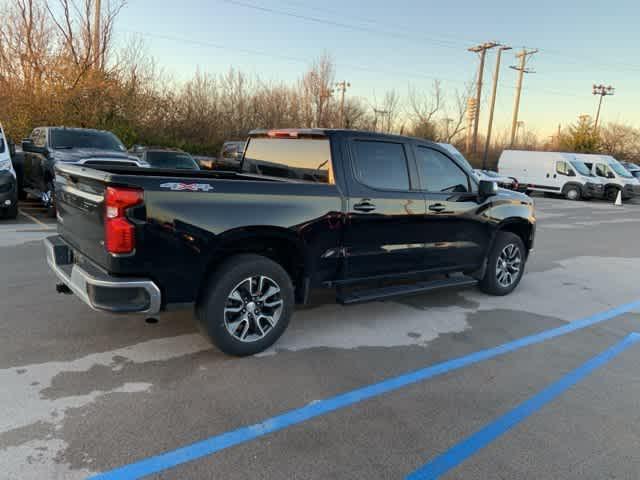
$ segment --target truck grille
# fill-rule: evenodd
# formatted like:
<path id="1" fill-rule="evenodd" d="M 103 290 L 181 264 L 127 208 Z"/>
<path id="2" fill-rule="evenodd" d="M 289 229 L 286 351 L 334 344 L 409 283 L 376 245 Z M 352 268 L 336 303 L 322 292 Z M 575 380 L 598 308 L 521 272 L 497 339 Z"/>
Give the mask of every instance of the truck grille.
<path id="1" fill-rule="evenodd" d="M 83 165 L 92 166 L 117 166 L 134 167 L 138 166 L 135 162 L 121 161 L 110 161 L 94 160 L 91 161 L 87 161 L 83 162 Z"/>

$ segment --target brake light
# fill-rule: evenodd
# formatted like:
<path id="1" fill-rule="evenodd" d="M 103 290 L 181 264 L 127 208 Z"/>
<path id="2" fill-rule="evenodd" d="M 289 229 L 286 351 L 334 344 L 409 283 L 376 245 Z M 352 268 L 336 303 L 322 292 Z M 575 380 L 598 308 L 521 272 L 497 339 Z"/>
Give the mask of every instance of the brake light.
<path id="1" fill-rule="evenodd" d="M 298 138 L 299 136 L 299 132 L 295 130 L 290 130 L 284 129 L 286 130 L 271 130 L 267 132 L 267 135 L 272 138 Z"/>
<path id="2" fill-rule="evenodd" d="M 105 247 L 108 252 L 116 254 L 123 254 L 132 253 L 135 248 L 135 227 L 126 217 L 126 210 L 143 202 L 143 194 L 142 190 L 129 188 L 111 187 L 107 187 L 105 194 Z"/>

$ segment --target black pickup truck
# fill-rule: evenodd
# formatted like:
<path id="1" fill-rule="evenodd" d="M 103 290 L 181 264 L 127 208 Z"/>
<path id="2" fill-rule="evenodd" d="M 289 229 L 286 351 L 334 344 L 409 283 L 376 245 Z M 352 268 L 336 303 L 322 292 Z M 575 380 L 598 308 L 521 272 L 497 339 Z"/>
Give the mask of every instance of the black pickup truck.
<path id="1" fill-rule="evenodd" d="M 60 162 L 70 164 L 99 166 L 114 165 L 120 165 L 144 167 L 149 166 L 135 156 L 129 155 L 121 141 L 111 132 L 91 129 L 58 127 L 37 127 L 32 132 L 29 137 L 22 140 L 23 159 L 21 167 L 21 175 L 23 193 L 28 193 L 40 199 L 47 208 L 50 216 L 55 216 L 55 166 Z"/>
<path id="2" fill-rule="evenodd" d="M 436 144 L 413 138 L 346 130 L 298 129 L 251 132 L 239 172 L 138 169 L 110 165 L 93 168 L 58 163 L 56 173 L 58 200 L 58 234 L 46 240 L 47 259 L 61 282 L 58 291 L 76 294 L 92 308 L 110 312 L 155 314 L 175 306 L 193 305 L 200 329 L 225 353 L 244 356 L 260 352 L 275 342 L 287 327 L 295 305 L 309 302 L 310 292 L 317 287 L 336 288 L 338 302 L 348 304 L 447 287 L 476 285 L 493 295 L 506 295 L 518 285 L 534 241 L 535 221 L 533 201 L 523 194 L 498 189 L 494 182 L 477 181 L 472 172 Z"/>

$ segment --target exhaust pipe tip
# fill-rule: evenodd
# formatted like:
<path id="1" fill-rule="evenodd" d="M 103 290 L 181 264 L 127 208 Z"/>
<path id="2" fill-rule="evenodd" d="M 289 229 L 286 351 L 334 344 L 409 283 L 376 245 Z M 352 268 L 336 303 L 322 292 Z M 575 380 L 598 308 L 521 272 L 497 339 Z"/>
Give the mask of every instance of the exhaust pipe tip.
<path id="1" fill-rule="evenodd" d="M 70 295 L 73 293 L 66 284 L 62 283 L 58 283 L 60 284 L 56 284 L 56 293 Z"/>

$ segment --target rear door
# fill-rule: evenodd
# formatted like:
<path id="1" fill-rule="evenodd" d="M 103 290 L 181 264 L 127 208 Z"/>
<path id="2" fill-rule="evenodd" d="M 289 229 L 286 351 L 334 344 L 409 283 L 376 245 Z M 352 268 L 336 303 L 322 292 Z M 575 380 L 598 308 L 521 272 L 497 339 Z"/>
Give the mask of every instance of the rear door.
<path id="1" fill-rule="evenodd" d="M 424 261 L 428 269 L 459 269 L 468 270 L 480 266 L 483 260 L 489 237 L 489 229 L 479 211 L 479 204 L 475 179 L 451 158 L 443 152 L 426 145 L 417 145 L 415 149 L 417 166 L 421 184 L 426 196 L 426 219 L 423 230 L 425 236 Z"/>
<path id="2" fill-rule="evenodd" d="M 344 173 L 348 178 L 349 188 L 348 209 L 344 240 L 347 278 L 358 278 L 422 270 L 424 266 L 424 253 L 425 233 L 424 229 L 425 201 L 423 193 L 418 189 L 416 172 L 410 144 L 399 141 L 373 139 L 368 137 L 349 139 L 348 145 Z"/>

